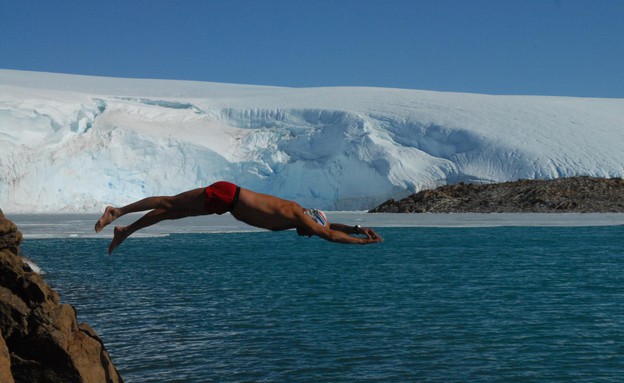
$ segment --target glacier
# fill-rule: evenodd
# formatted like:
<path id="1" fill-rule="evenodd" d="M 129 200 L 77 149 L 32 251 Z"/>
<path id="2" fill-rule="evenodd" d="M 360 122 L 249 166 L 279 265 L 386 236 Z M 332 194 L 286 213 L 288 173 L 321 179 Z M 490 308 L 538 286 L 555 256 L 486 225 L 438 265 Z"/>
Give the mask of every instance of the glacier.
<path id="1" fill-rule="evenodd" d="M 0 70 L 0 208 L 9 213 L 100 212 L 107 204 L 120 205 L 151 195 L 171 195 L 224 179 L 256 191 L 294 200 L 305 206 L 331 210 L 367 210 L 390 198 L 400 198 L 419 190 L 457 182 L 497 182 L 521 179 L 547 179 L 580 175 L 621 178 L 624 174 L 624 99 L 609 99 L 539 96 L 490 95 L 363 87 L 291 88 L 170 80 L 112 78 L 7 70 Z"/>

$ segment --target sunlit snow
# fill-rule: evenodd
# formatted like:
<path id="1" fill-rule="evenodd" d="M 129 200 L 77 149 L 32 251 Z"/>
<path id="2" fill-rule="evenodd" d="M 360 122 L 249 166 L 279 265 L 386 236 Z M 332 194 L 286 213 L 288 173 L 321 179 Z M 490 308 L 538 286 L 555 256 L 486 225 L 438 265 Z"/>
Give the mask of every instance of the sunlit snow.
<path id="1" fill-rule="evenodd" d="M 602 99 L 524 96 L 498 96 L 377 88 L 347 87 L 321 88 L 288 88 L 177 81 L 105 78 L 0 70 L 0 208 L 7 212 L 98 212 L 107 204 L 121 205 L 150 195 L 173 194 L 226 179 L 247 188 L 295 200 L 306 206 L 335 210 L 367 210 L 391 197 L 398 198 L 422 189 L 462 181 L 487 182 L 582 175 L 621 178 L 624 174 L 624 99 Z"/>

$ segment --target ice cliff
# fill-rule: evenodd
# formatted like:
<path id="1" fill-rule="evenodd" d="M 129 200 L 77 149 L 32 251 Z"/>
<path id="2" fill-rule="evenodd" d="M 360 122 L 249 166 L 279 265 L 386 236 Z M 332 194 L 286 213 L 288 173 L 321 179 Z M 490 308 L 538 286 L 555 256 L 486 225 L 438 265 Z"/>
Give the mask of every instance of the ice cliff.
<path id="1" fill-rule="evenodd" d="M 0 70 L 0 206 L 7 212 L 99 211 L 107 204 L 123 204 L 149 195 L 173 194 L 224 179 L 254 190 L 296 200 L 304 205 L 336 210 L 368 209 L 390 198 L 400 198 L 419 190 L 462 181 L 495 182 L 522 179 L 547 179 L 580 175 L 599 177 L 623 177 L 624 169 L 624 99 L 600 99 L 526 96 L 499 96 L 393 89 L 347 87 L 325 88 L 285 88 L 179 81 L 107 78 Z"/>

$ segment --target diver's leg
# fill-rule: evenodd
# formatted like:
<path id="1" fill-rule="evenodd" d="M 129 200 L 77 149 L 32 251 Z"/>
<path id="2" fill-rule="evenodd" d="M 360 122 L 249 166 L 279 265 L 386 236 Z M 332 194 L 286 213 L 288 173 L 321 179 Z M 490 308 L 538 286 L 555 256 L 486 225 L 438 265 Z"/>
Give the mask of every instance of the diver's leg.
<path id="1" fill-rule="evenodd" d="M 149 210 L 168 210 L 192 212 L 191 215 L 200 215 L 205 209 L 205 188 L 198 188 L 172 196 L 160 196 L 148 197 L 141 200 L 119 208 L 111 206 L 106 207 L 105 211 L 95 225 L 95 231 L 100 232 L 106 226 L 118 218 L 126 214 L 131 213 Z"/>
<path id="2" fill-rule="evenodd" d="M 109 246 L 109 255 L 117 247 L 128 237 L 135 232 L 146 227 L 151 226 L 164 220 L 177 219 L 200 215 L 193 211 L 189 210 L 174 210 L 156 209 L 147 213 L 136 221 L 127 226 L 116 226 L 114 229 L 114 236 Z"/>

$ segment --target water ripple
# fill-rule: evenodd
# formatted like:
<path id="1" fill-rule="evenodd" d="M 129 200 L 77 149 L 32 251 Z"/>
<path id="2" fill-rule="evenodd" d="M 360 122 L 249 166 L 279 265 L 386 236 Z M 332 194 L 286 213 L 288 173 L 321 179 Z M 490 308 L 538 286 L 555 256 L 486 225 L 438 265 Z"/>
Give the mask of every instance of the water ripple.
<path id="1" fill-rule="evenodd" d="M 101 336 L 126 382 L 410 382 L 512 382 L 617 382 L 624 373 L 624 268 L 621 257 L 624 246 L 621 227 L 563 228 L 384 228 L 385 243 L 377 246 L 351 247 L 298 238 L 289 233 L 184 234 L 154 239 L 132 237 L 114 257 L 101 256 L 107 240 L 87 239 L 46 239 L 26 241 L 22 249 L 47 271 L 46 278 L 58 289 L 63 299 L 77 307 L 79 319 L 90 323 Z"/>

